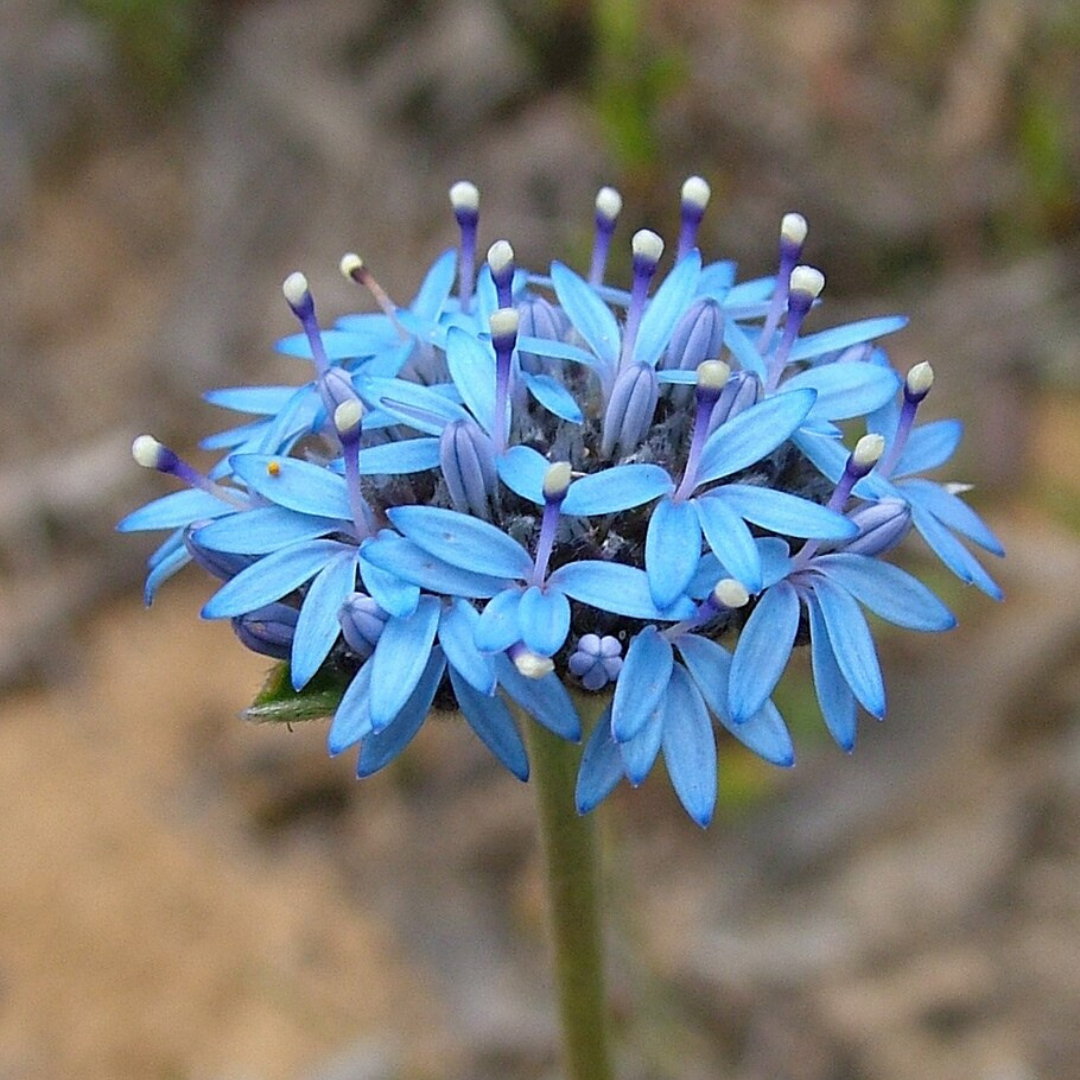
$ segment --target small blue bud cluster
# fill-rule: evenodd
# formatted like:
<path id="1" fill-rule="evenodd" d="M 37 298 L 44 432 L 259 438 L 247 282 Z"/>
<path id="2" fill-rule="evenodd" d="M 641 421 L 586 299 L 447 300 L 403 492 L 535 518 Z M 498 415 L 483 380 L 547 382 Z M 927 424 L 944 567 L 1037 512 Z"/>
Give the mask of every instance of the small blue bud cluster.
<path id="1" fill-rule="evenodd" d="M 962 434 L 958 421 L 914 422 L 934 378 L 928 363 L 899 376 L 876 341 L 904 327 L 902 316 L 873 318 L 804 335 L 825 283 L 821 272 L 801 263 L 807 222 L 791 213 L 781 220 L 777 275 L 737 282 L 733 262 L 703 262 L 697 240 L 710 189 L 696 176 L 682 187 L 682 222 L 673 265 L 654 289 L 665 244 L 648 229 L 635 234 L 629 291 L 606 284 L 607 257 L 623 200 L 609 187 L 597 195 L 594 246 L 587 277 L 556 261 L 543 276 L 519 268 L 509 242 L 498 240 L 478 268 L 479 194 L 469 182 L 450 189 L 461 244 L 435 259 L 411 304 L 395 304 L 355 253 L 342 258 L 343 274 L 368 291 L 378 309 L 322 327 L 305 277 L 291 273 L 282 289 L 301 330 L 277 347 L 311 365 L 307 384 L 213 390 L 207 399 L 248 419 L 203 444 L 225 455 L 206 476 L 147 435 L 134 441 L 135 460 L 187 485 L 125 517 L 121 530 L 164 529 L 171 534 L 151 557 L 145 597 L 191 560 L 224 582 L 203 608 L 204 618 L 229 619 L 245 646 L 286 662 L 298 692 L 322 672 L 334 671 L 346 685 L 328 734 L 332 754 L 359 745 L 358 776 L 370 775 L 398 756 L 435 706 L 456 706 L 484 743 L 518 777 L 529 775 L 521 716 L 574 741 L 583 735 L 573 694 L 605 694 L 582 758 L 576 802 L 586 813 L 624 777 L 639 785 L 661 753 L 677 795 L 695 822 L 709 822 L 717 794 L 716 723 L 776 765 L 793 763 L 792 739 L 770 698 L 798 638 L 809 638 L 818 700 L 826 726 L 843 749 L 853 748 L 858 707 L 883 717 L 886 695 L 864 608 L 900 626 L 929 632 L 950 628 L 954 617 L 924 585 L 882 558 L 914 527 L 953 573 L 997 599 L 1001 593 L 960 537 L 1000 556 L 998 540 L 958 495 L 965 489 L 921 477 L 950 459 Z M 850 421 L 867 431 L 850 450 L 838 424 Z"/>

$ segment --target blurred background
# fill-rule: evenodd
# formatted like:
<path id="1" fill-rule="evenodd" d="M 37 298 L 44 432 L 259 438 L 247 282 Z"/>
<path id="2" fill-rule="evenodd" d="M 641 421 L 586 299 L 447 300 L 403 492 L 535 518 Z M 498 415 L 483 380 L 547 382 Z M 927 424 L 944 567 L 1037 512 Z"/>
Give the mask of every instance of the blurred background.
<path id="1" fill-rule="evenodd" d="M 482 188 L 481 245 L 507 236 L 526 265 L 587 259 L 595 188 L 613 182 L 626 196 L 621 237 L 646 224 L 673 238 L 682 178 L 700 172 L 714 188 L 701 239 L 706 256 L 738 258 L 743 277 L 771 272 L 781 213 L 799 209 L 811 222 L 806 256 L 829 276 L 821 325 L 873 313 L 909 312 L 913 324 L 891 346 L 898 369 L 929 358 L 939 375 L 926 415 L 962 415 L 968 435 L 947 477 L 977 484 L 971 499 L 1006 541 L 1003 606 L 956 584 L 913 542 L 904 559 L 957 610 L 962 627 L 945 637 L 881 633 L 891 705 L 887 724 L 864 724 L 852 759 L 828 744 L 798 664 L 781 689 L 801 759 L 785 774 L 722 745 L 722 806 L 708 834 L 686 821 L 661 775 L 605 805 L 612 976 L 624 1076 L 630 1080 L 1048 1080 L 1080 1075 L 1080 139 L 1080 8 L 1068 0 L 802 0 L 795 4 L 756 0 L 427 0 L 4 0 L 0 5 L 0 388 L 0 1079 L 10 1080 L 417 1080 L 555 1077 L 555 1041 L 530 790 L 501 774 L 475 740 L 452 724 L 432 725 L 388 773 L 358 786 L 348 760 L 326 760 L 322 725 L 254 729 L 236 718 L 261 682 L 265 665 L 196 613 L 213 586 L 192 570 L 170 583 L 147 614 L 139 590 L 150 538 L 113 534 L 116 518 L 169 486 L 130 463 L 130 439 L 144 429 L 185 450 L 228 420 L 198 398 L 210 386 L 301 378 L 270 346 L 294 328 L 278 288 L 287 271 L 305 269 L 326 320 L 364 304 L 335 269 L 341 252 L 358 249 L 394 298 L 410 298 L 428 261 L 455 238 L 445 190 L 464 177 Z"/>

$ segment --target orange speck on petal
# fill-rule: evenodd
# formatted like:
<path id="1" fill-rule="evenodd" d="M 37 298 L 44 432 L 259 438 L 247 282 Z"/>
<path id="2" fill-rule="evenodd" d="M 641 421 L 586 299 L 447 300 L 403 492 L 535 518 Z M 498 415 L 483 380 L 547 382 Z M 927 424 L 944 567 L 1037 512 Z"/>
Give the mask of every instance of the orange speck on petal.
<path id="1" fill-rule="evenodd" d="M 276 461 L 270 461 L 267 466 L 267 471 L 269 475 L 275 477 L 280 475 L 281 469 L 280 463 Z"/>

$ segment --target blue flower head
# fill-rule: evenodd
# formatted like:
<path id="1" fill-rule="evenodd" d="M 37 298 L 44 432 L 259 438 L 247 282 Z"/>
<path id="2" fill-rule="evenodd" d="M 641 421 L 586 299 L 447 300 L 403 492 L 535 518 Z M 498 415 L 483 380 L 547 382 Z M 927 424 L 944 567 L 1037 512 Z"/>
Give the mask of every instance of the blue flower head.
<path id="1" fill-rule="evenodd" d="M 191 560 L 222 582 L 201 614 L 230 621 L 243 645 L 283 662 L 295 699 L 332 687 L 329 751 L 359 747 L 358 776 L 375 773 L 401 753 L 433 711 L 455 708 L 512 774 L 528 778 L 523 724 L 540 723 L 569 741 L 583 738 L 579 707 L 594 715 L 578 775 L 577 808 L 587 813 L 623 779 L 640 785 L 662 754 L 674 790 L 692 819 L 707 825 L 717 799 L 717 725 L 775 765 L 793 764 L 793 742 L 770 697 L 796 643 L 808 640 L 820 711 L 839 745 L 853 747 L 858 708 L 882 717 L 886 694 L 864 608 L 898 625 L 919 630 L 947 630 L 955 619 L 924 585 L 884 559 L 914 526 L 955 574 L 997 597 L 998 589 L 956 534 L 997 555 L 1001 545 L 952 486 L 916 475 L 944 464 L 960 439 L 956 421 L 914 425 L 933 376 L 925 363 L 901 378 L 875 341 L 903 327 L 901 316 L 878 317 L 806 334 L 820 303 L 825 276 L 801 261 L 808 226 L 799 214 L 782 217 L 777 276 L 737 283 L 732 261 L 704 262 L 696 244 L 709 186 L 694 176 L 682 188 L 680 231 L 672 264 L 663 274 L 664 242 L 648 229 L 634 234 L 629 289 L 610 287 L 605 274 L 622 198 L 609 187 L 596 196 L 594 247 L 585 277 L 557 260 L 543 276 L 518 268 L 510 243 L 497 240 L 478 267 L 479 195 L 467 181 L 450 189 L 461 242 L 434 262 L 410 305 L 395 304 L 358 255 L 345 255 L 341 271 L 366 291 L 377 308 L 321 327 L 305 277 L 291 273 L 282 288 L 301 330 L 278 347 L 310 364 L 310 378 L 296 386 L 227 388 L 207 398 L 249 418 L 203 443 L 224 456 L 204 475 L 148 435 L 134 441 L 134 458 L 185 485 L 130 514 L 118 527 L 169 533 L 151 558 L 145 597 Z M 868 432 L 850 452 L 843 443 L 839 422 L 860 421 Z"/>

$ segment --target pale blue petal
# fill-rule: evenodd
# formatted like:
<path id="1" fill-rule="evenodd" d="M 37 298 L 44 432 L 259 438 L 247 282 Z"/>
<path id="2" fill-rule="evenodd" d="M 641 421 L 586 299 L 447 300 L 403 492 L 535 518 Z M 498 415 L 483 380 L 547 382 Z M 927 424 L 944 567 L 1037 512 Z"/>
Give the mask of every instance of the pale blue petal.
<path id="1" fill-rule="evenodd" d="M 842 420 L 864 415 L 880 407 L 894 398 L 901 384 L 899 376 L 893 370 L 866 363 L 851 362 L 826 364 L 803 371 L 784 382 L 780 388 L 780 393 L 795 392 L 801 389 L 813 389 L 818 393 L 815 403 L 807 416 L 808 420 Z"/>
<path id="2" fill-rule="evenodd" d="M 225 584 L 203 607 L 201 615 L 208 619 L 238 616 L 282 598 L 308 581 L 333 557 L 343 552 L 351 550 L 348 546 L 328 540 L 315 540 L 300 543 L 268 555 L 245 569 Z"/>
<path id="3" fill-rule="evenodd" d="M 791 362 L 817 357 L 826 353 L 837 352 L 857 344 L 861 344 L 900 330 L 907 325 L 908 319 L 903 316 L 882 316 L 850 323 L 800 338 L 794 345 L 789 356 Z"/>
<path id="4" fill-rule="evenodd" d="M 521 639 L 532 652 L 545 657 L 553 656 L 563 646 L 570 628 L 570 607 L 566 596 L 555 588 L 543 590 L 536 586 L 530 586 L 521 597 L 518 609 L 518 621 Z"/>
<path id="5" fill-rule="evenodd" d="M 333 361 L 350 360 L 374 354 L 384 340 L 369 333 L 330 328 L 321 330 L 320 335 L 327 359 Z M 311 360 L 313 356 L 310 343 L 305 332 L 284 337 L 276 342 L 275 349 L 284 355 Z"/>
<path id="6" fill-rule="evenodd" d="M 677 322 L 695 297 L 701 270 L 701 256 L 695 249 L 686 255 L 667 276 L 645 309 L 634 345 L 633 360 L 654 367 L 665 349 Z"/>
<path id="7" fill-rule="evenodd" d="M 372 540 L 365 540 L 360 549 L 359 570 L 364 587 L 368 593 L 384 611 L 393 616 L 406 617 L 415 611 L 419 598 L 420 590 L 418 585 L 402 578 L 375 565 L 366 558 L 374 543 Z"/>
<path id="8" fill-rule="evenodd" d="M 880 719 L 885 715 L 885 690 L 872 637 L 858 604 L 851 595 L 826 579 L 815 579 L 812 586 L 832 644 L 833 652 L 840 670 L 855 696 L 870 713 Z"/>
<path id="9" fill-rule="evenodd" d="M 664 724 L 664 702 L 657 703 L 641 727 L 631 739 L 617 743 L 625 773 L 631 784 L 636 787 L 642 784 L 651 770 L 661 747 Z"/>
<path id="10" fill-rule="evenodd" d="M 294 386 L 244 386 L 209 390 L 203 393 L 204 400 L 217 406 L 238 412 L 261 416 L 274 416 L 285 407 L 297 390 Z"/>
<path id="11" fill-rule="evenodd" d="M 734 284 L 736 273 L 736 263 L 731 260 L 722 260 L 708 264 L 702 268 L 697 284 L 697 292 L 699 296 L 710 296 L 722 300 L 728 293 Z"/>
<path id="12" fill-rule="evenodd" d="M 898 488 L 910 504 L 917 504 L 937 518 L 946 527 L 966 537 L 994 555 L 1004 556 L 1005 552 L 1000 541 L 972 508 L 941 485 L 924 479 L 907 479 Z"/>
<path id="13" fill-rule="evenodd" d="M 328 753 L 334 757 L 371 734 L 370 698 L 372 666 L 369 661 L 361 667 L 349 685 L 336 711 L 327 736 Z"/>
<path id="14" fill-rule="evenodd" d="M 428 714 L 445 667 L 445 660 L 437 647 L 432 651 L 411 695 L 387 726 L 380 731 L 376 728 L 373 734 L 362 741 L 357 772 L 358 778 L 364 778 L 377 772 L 400 754 L 419 730 Z M 378 674 L 373 673 L 373 684 Z M 373 708 L 375 690 L 373 686 Z"/>
<path id="15" fill-rule="evenodd" d="M 180 570 L 192 560 L 190 553 L 182 542 L 182 537 L 178 537 L 179 544 L 167 554 L 163 556 L 155 563 L 147 576 L 144 588 L 144 602 L 147 607 L 151 605 L 161 584 Z"/>
<path id="16" fill-rule="evenodd" d="M 956 419 L 943 419 L 920 425 L 912 430 L 893 472 L 894 477 L 901 477 L 934 469 L 950 459 L 958 446 L 963 433 L 963 423 Z M 889 435 L 896 428 L 889 428 Z"/>
<path id="17" fill-rule="evenodd" d="M 449 596 L 459 596 L 478 599 L 493 596 L 507 586 L 506 580 L 463 570 L 445 563 L 410 541 L 390 534 L 382 534 L 364 548 L 362 554 L 362 571 L 367 582 L 365 564 L 419 588 Z M 367 589 L 383 607 L 390 610 L 370 585 Z"/>
<path id="18" fill-rule="evenodd" d="M 811 565 L 848 592 L 877 615 L 892 623 L 909 629 L 928 632 L 949 630 L 956 625 L 956 619 L 940 600 L 923 584 L 901 568 L 868 556 L 842 552 L 816 556 Z"/>
<path id="19" fill-rule="evenodd" d="M 309 540 L 350 527 L 337 520 L 302 514 L 276 506 L 261 507 L 219 519 L 194 532 L 193 538 L 199 545 L 223 553 L 248 554 L 264 554 L 303 540 Z"/>
<path id="20" fill-rule="evenodd" d="M 381 408 L 402 423 L 431 436 L 438 436 L 447 424 L 456 420 L 470 420 L 470 414 L 458 404 L 433 388 L 407 382 L 401 379 L 369 376 L 358 376 L 354 381 L 358 392 L 368 406 Z"/>
<path id="21" fill-rule="evenodd" d="M 557 735 L 572 742 L 578 742 L 581 737 L 581 722 L 569 694 L 555 673 L 550 673 L 537 680 L 520 674 L 510 659 L 504 653 L 495 658 L 499 683 L 512 700 L 536 720 Z"/>
<path id="22" fill-rule="evenodd" d="M 296 625 L 290 659 L 290 671 L 293 688 L 299 691 L 315 675 L 328 655 L 340 632 L 338 614 L 347 596 L 355 590 L 357 566 L 357 554 L 355 548 L 333 557 L 313 580 L 304 598 Z"/>
<path id="23" fill-rule="evenodd" d="M 253 449 L 258 448 L 258 443 L 270 422 L 268 419 L 259 419 L 248 424 L 221 431 L 198 440 L 200 448 L 210 451 L 223 450 L 232 450 L 250 443 Z M 216 479 L 223 475 L 227 475 L 227 463 L 218 462 L 216 475 L 211 475 L 211 479 Z M 223 463 L 226 471 L 221 471 Z"/>
<path id="24" fill-rule="evenodd" d="M 643 728 L 651 713 L 656 709 L 668 686 L 673 664 L 672 644 L 651 624 L 638 633 L 631 642 L 616 684 L 612 712 L 613 735 L 616 741 L 622 743 L 630 740 Z"/>
<path id="25" fill-rule="evenodd" d="M 497 459 L 496 466 L 500 478 L 515 493 L 537 505 L 544 506 L 543 485 L 545 476 L 550 464 L 544 456 L 530 447 L 519 445 L 511 448 Z"/>
<path id="26" fill-rule="evenodd" d="M 400 475 L 435 468 L 439 463 L 439 439 L 434 437 L 418 437 L 363 448 L 360 453 L 360 474 L 365 475 Z"/>
<path id="27" fill-rule="evenodd" d="M 333 472 L 309 462 L 277 455 L 238 454 L 229 459 L 236 475 L 252 490 L 275 504 L 300 513 L 335 519 L 353 520 L 345 479 Z"/>
<path id="28" fill-rule="evenodd" d="M 769 454 L 784 442 L 796 431 L 816 401 L 814 391 L 807 389 L 777 395 L 753 406 L 724 423 L 709 436 L 702 451 L 698 473 L 698 484 L 718 479 L 754 464 Z"/>
<path id="29" fill-rule="evenodd" d="M 406 618 L 392 618 L 387 621 L 370 662 L 373 666 L 371 700 L 371 715 L 373 730 L 377 732 L 387 727 L 403 707 L 416 688 L 429 662 L 439 619 L 440 605 L 436 597 L 422 596 L 414 613 Z"/>
<path id="30" fill-rule="evenodd" d="M 768 699 L 786 667 L 799 625 L 800 605 L 795 589 L 783 580 L 765 592 L 751 614 L 740 635 L 731 666 L 728 698 L 732 721 L 737 724 L 744 722 L 760 710 Z"/>
<path id="31" fill-rule="evenodd" d="M 849 752 L 854 748 L 857 729 L 857 711 L 855 698 L 838 665 L 825 622 L 815 598 L 811 597 L 808 603 L 811 638 L 811 656 L 816 696 L 827 728 L 833 738 L 844 751 Z"/>
<path id="32" fill-rule="evenodd" d="M 583 753 L 576 785 L 575 802 L 579 814 L 586 814 L 596 807 L 615 787 L 625 774 L 619 747 L 612 738 L 610 721 L 611 709 L 610 704 L 600 717 L 588 740 Z"/>
<path id="33" fill-rule="evenodd" d="M 767 376 L 763 359 L 755 343 L 734 319 L 729 318 L 725 321 L 724 330 L 724 344 L 729 350 L 741 369 L 752 373 L 763 379 Z"/>
<path id="34" fill-rule="evenodd" d="M 972 584 L 995 600 L 1003 600 L 1003 592 L 981 566 L 976 559 L 933 514 L 926 511 L 918 504 L 913 504 L 912 511 L 914 524 L 927 543 L 949 569 L 965 583 Z"/>
<path id="35" fill-rule="evenodd" d="M 573 395 L 559 382 L 550 375 L 522 372 L 521 376 L 529 392 L 543 408 L 560 418 L 571 423 L 579 424 L 583 422 L 584 417 Z"/>
<path id="36" fill-rule="evenodd" d="M 512 578 L 527 578 L 533 570 L 533 559 L 522 546 L 499 529 L 485 521 L 443 508 L 429 506 L 408 505 L 391 508 L 388 513 L 391 522 L 405 537 L 442 561 L 464 570 L 489 576 Z"/>
<path id="37" fill-rule="evenodd" d="M 518 610 L 522 595 L 522 590 L 516 586 L 496 594 L 480 614 L 478 621 L 474 629 L 474 640 L 477 648 L 486 653 L 501 653 L 518 642 L 521 638 Z"/>
<path id="38" fill-rule="evenodd" d="M 701 554 L 702 537 L 697 510 L 692 502 L 677 502 L 670 498 L 664 498 L 655 507 L 649 520 L 645 549 L 645 561 L 652 597 L 659 609 L 669 608 L 688 588 L 697 568 Z"/>
<path id="39" fill-rule="evenodd" d="M 181 528 L 201 519 L 217 518 L 227 514 L 236 514 L 237 507 L 198 489 L 188 489 L 174 492 L 159 498 L 130 513 L 117 524 L 117 531 L 126 532 Z"/>
<path id="40" fill-rule="evenodd" d="M 464 401 L 482 428 L 489 434 L 493 432 L 496 409 L 496 360 L 490 344 L 483 343 L 469 333 L 455 327 L 450 329 L 447 334 L 446 361 L 450 374 Z"/>
<path id="41" fill-rule="evenodd" d="M 823 475 L 834 483 L 838 483 L 844 472 L 850 452 L 840 439 L 800 431 L 792 438 L 800 450 Z"/>
<path id="42" fill-rule="evenodd" d="M 611 367 L 618 362 L 620 335 L 618 325 L 610 309 L 585 280 L 557 260 L 551 266 L 551 279 L 559 303 L 578 332 L 600 359 Z"/>
<path id="43" fill-rule="evenodd" d="M 717 797 L 718 769 L 715 739 L 706 706 L 685 668 L 676 663 L 664 707 L 662 747 L 666 767 L 673 786 L 685 810 L 699 826 L 706 827 L 711 820 Z"/>
<path id="44" fill-rule="evenodd" d="M 685 598 L 680 599 L 669 609 L 659 609 L 653 600 L 645 571 L 622 564 L 588 560 L 564 564 L 548 578 L 549 586 L 555 586 L 574 599 L 603 611 L 638 619 L 657 619 L 675 621 L 691 617 L 696 609 L 693 602 Z"/>
<path id="45" fill-rule="evenodd" d="M 603 369 L 604 362 L 585 350 L 563 342 L 545 338 L 527 336 L 518 336 L 516 346 L 519 352 L 528 353 L 547 358 L 567 360 L 583 364 L 594 369 Z"/>
<path id="46" fill-rule="evenodd" d="M 462 714 L 480 739 L 513 775 L 523 781 L 528 780 L 529 766 L 525 746 L 511 714 L 505 703 L 498 696 L 489 696 L 479 692 L 451 666 L 449 673 L 452 686 Z"/>
<path id="47" fill-rule="evenodd" d="M 619 512 L 641 505 L 674 489 L 674 485 L 666 470 L 655 464 L 637 463 L 611 467 L 575 480 L 571 485 L 560 509 L 563 514 L 578 516 L 600 515 Z"/>
<path id="48" fill-rule="evenodd" d="M 763 587 L 762 570 L 758 546 L 741 516 L 729 507 L 724 500 L 710 492 L 693 500 L 707 543 L 731 576 L 742 583 L 750 593 L 758 593 Z"/>
<path id="49" fill-rule="evenodd" d="M 449 296 L 455 279 L 457 263 L 457 250 L 452 248 L 445 251 L 437 258 L 428 271 L 410 307 L 414 314 L 421 318 L 434 322 L 441 313 Z"/>
<path id="50" fill-rule="evenodd" d="M 734 284 L 725 298 L 725 306 L 744 306 L 757 305 L 769 299 L 774 291 L 776 280 L 775 276 L 766 276 L 752 279 Z"/>
<path id="51" fill-rule="evenodd" d="M 460 677 L 471 685 L 478 693 L 489 696 L 494 693 L 496 685 L 495 667 L 492 658 L 479 650 L 475 643 L 475 632 L 480 616 L 470 603 L 456 597 L 449 606 L 443 607 L 438 630 L 438 639 L 452 671 L 457 671 Z"/>
<path id="52" fill-rule="evenodd" d="M 832 539 L 852 539 L 858 534 L 858 527 L 844 516 L 821 505 L 795 495 L 773 489 L 750 485 L 728 484 L 711 490 L 704 498 L 708 500 L 719 499 L 742 518 L 779 534 L 809 538 Z"/>

